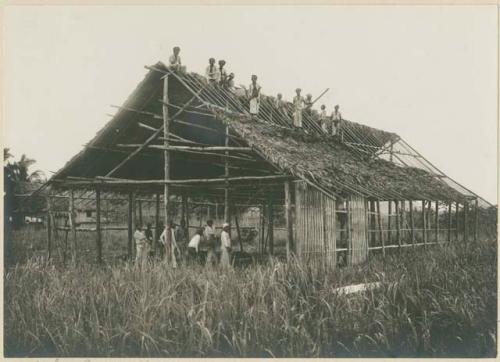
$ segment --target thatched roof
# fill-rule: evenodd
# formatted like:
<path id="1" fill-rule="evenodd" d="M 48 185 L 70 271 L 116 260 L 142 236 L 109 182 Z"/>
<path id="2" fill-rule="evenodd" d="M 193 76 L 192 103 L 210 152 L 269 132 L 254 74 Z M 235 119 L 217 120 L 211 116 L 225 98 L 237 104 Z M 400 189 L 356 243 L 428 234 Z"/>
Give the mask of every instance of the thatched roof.
<path id="1" fill-rule="evenodd" d="M 204 78 L 194 73 L 186 74 L 174 74 L 169 85 L 170 103 L 174 105 L 170 112 L 175 113 L 177 109 L 194 96 L 210 107 L 212 114 L 207 114 L 199 110 L 179 117 L 185 122 L 203 125 L 223 132 L 226 123 L 230 129 L 254 149 L 257 156 L 282 171 L 314 184 L 328 193 L 342 196 L 357 194 L 380 199 L 410 199 L 453 200 L 462 199 L 463 195 L 445 183 L 437 176 L 418 168 L 403 166 L 380 159 L 375 153 L 400 138 L 396 134 L 348 121 L 342 122 L 345 133 L 344 142 L 324 135 L 319 131 L 315 113 L 304 118 L 304 130 L 297 130 L 292 127 L 289 120 L 278 117 L 272 113 L 272 97 L 263 96 L 261 112 L 258 120 L 250 118 L 245 104 L 233 94 L 219 87 L 207 87 Z M 91 178 L 104 175 L 125 158 L 130 149 L 119 148 L 119 144 L 141 144 L 151 135 L 151 131 L 138 126 L 138 121 L 153 127 L 160 127 L 162 122 L 156 115 L 161 114 L 162 77 L 167 70 L 162 63 L 157 63 L 148 73 L 117 113 L 97 134 L 82 151 L 72 158 L 51 180 L 64 180 L 67 176 Z M 132 160 L 115 176 L 130 179 L 163 179 L 162 153 L 152 150 L 145 150 L 142 155 Z M 185 158 L 174 154 L 172 162 L 173 178 L 215 177 L 223 174 L 223 168 L 211 164 L 202 157 L 189 159 L 189 167 Z M 174 123 L 173 132 L 189 139 L 206 144 L 223 145 L 223 138 Z M 132 112 L 132 109 L 145 113 Z"/>

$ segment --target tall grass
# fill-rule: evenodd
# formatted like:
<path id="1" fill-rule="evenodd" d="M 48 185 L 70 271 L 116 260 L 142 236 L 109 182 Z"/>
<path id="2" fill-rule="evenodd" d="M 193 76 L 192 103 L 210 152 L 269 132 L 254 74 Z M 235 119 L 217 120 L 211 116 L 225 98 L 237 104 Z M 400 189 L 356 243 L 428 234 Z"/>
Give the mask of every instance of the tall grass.
<path id="1" fill-rule="evenodd" d="M 34 260 L 7 270 L 4 277 L 5 295 L 5 354 L 9 356 L 227 356 L 262 357 L 338 356 L 479 357 L 496 355 L 496 243 L 480 243 L 470 246 L 467 252 L 460 246 L 446 246 L 406 251 L 401 256 L 377 257 L 360 268 L 328 271 L 292 263 L 288 265 L 275 261 L 227 272 L 196 266 L 173 269 L 157 263 L 142 272 L 127 264 L 100 267 L 87 264 L 62 269 Z M 381 281 L 381 288 L 364 293 L 344 296 L 334 292 L 337 286 L 364 281 Z"/>

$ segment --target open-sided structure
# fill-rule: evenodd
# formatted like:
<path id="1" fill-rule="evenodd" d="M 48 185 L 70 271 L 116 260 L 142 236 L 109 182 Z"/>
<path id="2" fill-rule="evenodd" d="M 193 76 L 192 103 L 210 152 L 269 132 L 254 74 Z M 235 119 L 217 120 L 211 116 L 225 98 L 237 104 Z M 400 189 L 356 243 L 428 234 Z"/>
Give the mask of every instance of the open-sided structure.
<path id="1" fill-rule="evenodd" d="M 173 72 L 161 63 L 149 67 L 144 79 L 108 123 L 89 143 L 49 180 L 52 190 L 64 192 L 69 201 L 70 221 L 75 219 L 75 189 L 94 194 L 96 211 L 96 237 L 99 260 L 101 256 L 101 197 L 102 193 L 129 194 L 129 253 L 132 254 L 132 229 L 135 194 L 156 195 L 150 199 L 156 206 L 156 227 L 162 223 L 169 224 L 172 214 L 168 211 L 174 195 L 181 196 L 182 218 L 187 218 L 186 205 L 198 199 L 223 205 L 223 219 L 232 223 L 238 230 L 238 204 L 266 205 L 268 251 L 273 254 L 273 215 L 277 212 L 284 216 L 286 233 L 286 256 L 295 254 L 305 262 L 323 262 L 335 266 L 341 259 L 350 264 L 362 263 L 370 252 L 454 240 L 460 238 L 477 237 L 478 208 L 492 206 L 469 190 L 447 177 L 397 135 L 345 120 L 341 122 L 339 135 L 334 137 L 323 134 L 315 112 L 304 114 L 303 129 L 294 129 L 290 115 L 274 110 L 272 97 L 263 96 L 258 117 L 250 117 L 245 98 L 217 85 L 210 85 L 198 74 Z M 76 240 L 76 222 L 70 222 L 70 227 Z M 159 220 L 161 201 L 165 212 L 163 221 Z"/>

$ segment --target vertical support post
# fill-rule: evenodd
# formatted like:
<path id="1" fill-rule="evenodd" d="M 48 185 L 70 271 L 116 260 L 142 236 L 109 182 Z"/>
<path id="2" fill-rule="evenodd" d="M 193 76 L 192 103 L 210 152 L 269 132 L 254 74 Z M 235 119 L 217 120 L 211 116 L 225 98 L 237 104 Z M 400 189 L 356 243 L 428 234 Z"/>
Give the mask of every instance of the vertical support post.
<path id="1" fill-rule="evenodd" d="M 141 227 L 145 225 L 143 225 L 143 220 L 142 205 L 142 201 L 140 200 L 138 200 L 138 222 Z"/>
<path id="2" fill-rule="evenodd" d="M 413 201 L 411 200 L 409 200 L 409 204 L 410 212 L 409 217 L 410 215 L 410 236 L 413 249 L 415 246 L 415 237 L 414 222 L 414 218 Z"/>
<path id="3" fill-rule="evenodd" d="M 274 214 L 272 199 L 270 199 L 268 205 L 268 225 L 269 245 L 269 253 L 270 255 L 274 255 Z"/>
<path id="4" fill-rule="evenodd" d="M 352 239 L 351 218 L 351 212 L 349 199 L 347 199 L 346 202 L 346 212 L 347 210 L 346 219 L 347 243 L 347 265 L 350 266 L 352 265 Z"/>
<path id="5" fill-rule="evenodd" d="M 265 244 L 264 246 L 265 240 L 265 205 L 262 203 L 260 206 L 260 229 L 261 233 L 260 240 L 260 251 L 261 255 L 264 254 L 265 250 Z"/>
<path id="6" fill-rule="evenodd" d="M 376 231 L 375 212 L 375 202 L 374 200 L 370 200 L 369 204 L 370 206 L 370 222 L 369 224 L 371 225 L 370 236 L 371 245 L 374 246 L 375 246 L 376 240 Z"/>
<path id="7" fill-rule="evenodd" d="M 401 252 L 401 233 L 400 214 L 400 205 L 398 200 L 394 200 L 395 204 L 396 220 L 396 229 L 397 227 L 396 234 L 399 252 Z"/>
<path id="8" fill-rule="evenodd" d="M 155 231 L 153 243 L 153 254 L 156 256 L 157 253 L 158 241 L 161 234 L 162 230 L 160 230 L 160 194 L 158 193 L 156 194 L 155 207 Z"/>
<path id="9" fill-rule="evenodd" d="M 224 221 L 230 223 L 229 206 L 229 184 L 227 180 L 229 176 L 229 162 L 228 158 L 229 152 L 225 150 L 224 169 L 224 175 L 226 179 L 225 183 L 224 192 Z M 229 147 L 229 128 L 226 124 L 225 131 L 225 147 Z"/>
<path id="10" fill-rule="evenodd" d="M 127 227 L 128 225 L 128 238 L 127 251 L 129 260 L 131 260 L 133 256 L 133 249 L 132 251 L 133 243 L 133 235 L 134 229 L 133 231 L 134 225 L 134 195 L 131 191 L 128 196 L 128 222 Z"/>
<path id="11" fill-rule="evenodd" d="M 464 234 L 464 242 L 467 243 L 468 241 L 468 230 L 469 232 L 468 223 L 468 214 L 469 204 L 468 200 L 465 200 L 464 205 L 464 228 L 463 226 Z"/>
<path id="12" fill-rule="evenodd" d="M 455 241 L 458 242 L 459 240 L 459 203 L 458 201 L 454 204 L 456 204 L 455 219 Z"/>
<path id="13" fill-rule="evenodd" d="M 385 255 L 385 243 L 383 231 L 381 216 L 380 203 L 380 202 L 378 199 L 376 202 L 377 213 L 377 217 L 379 233 L 380 240 L 382 248 L 382 253 L 384 257 Z"/>
<path id="14" fill-rule="evenodd" d="M 474 212 L 474 242 L 477 242 L 478 240 L 478 223 L 479 219 L 478 206 L 478 198 L 475 199 Z"/>
<path id="15" fill-rule="evenodd" d="M 439 203 L 436 199 L 435 204 L 435 242 L 438 243 L 439 243 L 439 234 L 440 230 L 439 221 Z"/>
<path id="16" fill-rule="evenodd" d="M 98 263 L 102 263 L 102 244 L 101 223 L 101 190 L 98 188 L 95 189 L 96 201 L 96 237 L 97 257 L 97 261 Z"/>
<path id="17" fill-rule="evenodd" d="M 447 239 L 448 243 L 451 242 L 451 238 L 452 220 L 452 204 L 453 203 L 449 202 L 448 207 L 448 222 Z"/>
<path id="18" fill-rule="evenodd" d="M 169 161 L 170 161 L 168 148 L 169 144 L 169 127 L 170 123 L 168 105 L 169 101 L 168 90 L 168 75 L 165 75 L 163 85 L 163 105 L 162 107 L 164 139 L 164 180 L 167 181 L 170 179 L 170 166 Z M 171 258 L 172 265 L 175 266 L 175 258 L 174 249 L 172 243 L 170 225 L 169 200 L 170 194 L 169 183 L 164 183 L 164 205 L 165 215 L 166 241 L 165 259 L 168 263 L 169 258 Z"/>
<path id="19" fill-rule="evenodd" d="M 286 220 L 287 238 L 286 249 L 287 261 L 290 261 L 293 248 L 293 227 L 292 223 L 291 202 L 292 202 L 291 197 L 291 188 L 290 181 L 288 180 L 284 182 L 285 204 L 285 216 Z"/>
<path id="20" fill-rule="evenodd" d="M 77 245 L 76 219 L 75 213 L 74 200 L 74 189 L 70 189 L 69 210 L 69 215 L 72 234 L 72 264 L 76 263 Z"/>
<path id="21" fill-rule="evenodd" d="M 183 193 L 182 198 L 182 206 L 183 218 L 185 225 L 185 231 L 187 234 L 186 236 L 188 240 L 190 239 L 189 228 L 189 217 L 188 204 L 188 200 L 187 196 Z"/>
<path id="22" fill-rule="evenodd" d="M 422 211 L 423 229 L 423 239 L 424 247 L 427 247 L 427 220 L 426 214 L 427 216 L 426 208 L 426 204 L 425 200 L 422 200 Z"/>
<path id="23" fill-rule="evenodd" d="M 47 257 L 48 261 L 51 257 L 52 247 L 52 218 L 51 203 L 51 199 L 50 195 L 46 197 L 47 207 Z"/>
<path id="24" fill-rule="evenodd" d="M 392 213 L 392 201 L 390 200 L 388 200 L 388 230 L 387 232 L 389 245 L 390 244 L 392 243 L 392 232 L 391 227 L 392 227 L 391 223 Z"/>
<path id="25" fill-rule="evenodd" d="M 235 222 L 238 237 L 238 241 L 240 246 L 240 251 L 243 252 L 243 241 L 241 237 L 241 235 L 238 218 L 238 210 L 237 205 L 233 205 L 234 207 L 233 211 Z"/>

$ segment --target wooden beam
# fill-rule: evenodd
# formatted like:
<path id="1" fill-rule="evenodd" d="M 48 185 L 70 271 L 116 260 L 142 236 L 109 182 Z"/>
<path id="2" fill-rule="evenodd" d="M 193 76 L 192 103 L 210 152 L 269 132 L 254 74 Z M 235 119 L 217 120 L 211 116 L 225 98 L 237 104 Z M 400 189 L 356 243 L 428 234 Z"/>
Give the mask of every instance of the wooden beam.
<path id="1" fill-rule="evenodd" d="M 377 219 L 379 234 L 380 241 L 381 243 L 383 256 L 385 256 L 385 242 L 383 232 L 382 222 L 381 218 L 380 201 L 378 200 L 376 201 L 377 215 Z"/>
<path id="2" fill-rule="evenodd" d="M 240 147 L 218 146 L 173 146 L 151 145 L 147 145 L 148 148 L 164 150 L 167 149 L 170 151 L 198 151 L 202 152 L 207 151 L 222 151 L 226 152 L 231 151 L 245 152 L 249 152 L 253 150 L 251 147 Z M 143 144 L 116 144 L 117 147 L 134 148 L 141 147 Z M 171 137 L 166 139 L 171 140 Z"/>
<path id="3" fill-rule="evenodd" d="M 409 200 L 410 216 L 410 236 L 412 245 L 415 246 L 415 237 L 414 222 L 414 218 L 413 201 L 411 200 Z"/>
<path id="4" fill-rule="evenodd" d="M 283 175 L 267 175 L 263 176 L 242 176 L 225 178 L 193 179 L 171 180 L 172 179 L 158 180 L 141 180 L 121 179 L 101 177 L 97 177 L 88 181 L 76 181 L 76 183 L 80 182 L 90 185 L 95 184 L 99 185 L 112 184 L 135 185 L 152 184 L 161 185 L 165 184 L 170 185 L 195 184 L 226 183 L 226 181 L 230 182 L 245 181 L 261 181 L 278 180 L 289 179 L 291 176 Z"/>
<path id="5" fill-rule="evenodd" d="M 102 263 L 102 243 L 101 222 L 101 197 L 100 199 L 101 192 L 99 188 L 95 188 L 96 204 L 96 237 L 97 257 L 97 261 L 99 264 Z"/>
<path id="6" fill-rule="evenodd" d="M 292 222 L 291 201 L 292 203 L 291 196 L 291 188 L 290 181 L 288 180 L 284 182 L 285 204 L 285 216 L 286 222 L 287 236 L 286 249 L 287 261 L 291 261 L 291 254 L 293 250 L 293 227 Z"/>
<path id="7" fill-rule="evenodd" d="M 162 99 L 164 103 L 162 106 L 163 124 L 162 128 L 164 135 L 164 148 L 165 146 L 164 155 L 164 181 L 170 180 L 170 162 L 168 146 L 169 146 L 168 135 L 170 127 L 170 122 L 168 106 L 167 105 L 169 101 L 168 88 L 168 84 L 169 75 L 164 76 L 163 89 L 163 95 Z M 169 184 L 165 182 L 164 185 L 164 202 L 165 218 L 166 242 L 165 259 L 168 263 L 169 258 L 171 258 L 171 263 L 174 268 L 176 266 L 174 249 L 172 244 L 171 231 L 170 226 L 171 222 L 169 210 L 169 199 L 170 195 Z M 187 106 L 190 102 L 186 103 Z M 183 110 L 179 110 L 180 113 Z"/>
<path id="8" fill-rule="evenodd" d="M 128 256 L 129 260 L 132 260 L 133 254 L 133 247 L 134 217 L 134 212 L 133 214 L 134 207 L 134 195 L 131 191 L 128 196 L 129 197 L 128 208 L 128 217 L 127 221 L 128 231 L 128 239 L 127 248 Z"/>
<path id="9" fill-rule="evenodd" d="M 159 224 L 160 222 L 160 194 L 158 193 L 156 194 L 155 205 L 155 230 L 153 244 L 153 252 L 156 257 L 157 252 L 158 242 L 161 232 Z"/>
<path id="10" fill-rule="evenodd" d="M 229 155 L 227 151 L 225 152 L 224 167 L 225 186 L 224 191 L 224 219 L 226 222 L 230 222 L 229 207 L 229 180 L 228 182 L 229 174 L 229 167 L 228 169 L 229 163 L 228 157 Z M 229 128 L 226 124 L 225 129 L 225 146 L 228 147 L 229 143 Z"/>

